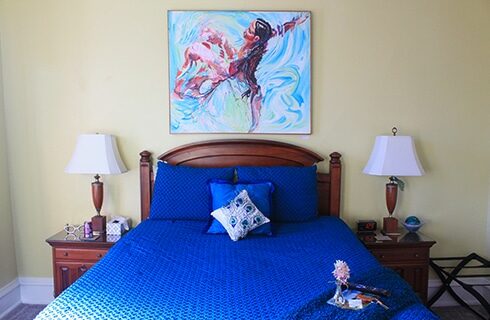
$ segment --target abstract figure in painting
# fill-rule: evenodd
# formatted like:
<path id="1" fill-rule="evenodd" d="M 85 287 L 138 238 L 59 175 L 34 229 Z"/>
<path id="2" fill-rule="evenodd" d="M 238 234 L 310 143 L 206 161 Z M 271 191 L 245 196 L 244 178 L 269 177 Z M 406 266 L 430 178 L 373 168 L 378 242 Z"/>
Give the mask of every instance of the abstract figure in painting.
<path id="1" fill-rule="evenodd" d="M 279 52 L 295 46 L 284 42 L 296 40 L 298 38 L 285 36 L 309 19 L 309 13 L 298 13 L 286 21 L 273 28 L 266 15 L 281 16 L 277 11 L 269 13 L 248 13 L 247 17 L 255 14 L 261 16 L 249 20 L 249 24 L 244 28 L 240 39 L 230 39 L 225 33 L 227 19 L 217 20 L 222 23 L 210 23 L 189 32 L 179 29 L 180 33 L 185 32 L 185 39 L 191 39 L 186 47 L 182 46 L 183 51 L 180 56 L 182 61 L 180 69 L 175 67 L 175 62 L 170 64 L 176 74 L 172 83 L 172 69 L 171 72 L 171 132 L 268 132 L 267 125 L 262 126 L 264 130 L 258 130 L 264 103 L 264 94 L 279 94 L 283 100 L 288 93 L 281 92 L 281 84 L 288 84 L 291 88 L 291 77 L 296 82 L 308 82 L 308 91 L 289 95 L 297 100 L 291 104 L 293 108 L 299 106 L 306 110 L 300 110 L 301 126 L 307 120 L 307 130 L 290 133 L 309 133 L 309 105 L 301 104 L 304 100 L 301 94 L 309 96 L 309 79 L 301 79 L 301 75 L 309 76 L 309 28 L 307 42 L 308 59 L 307 64 L 303 62 L 299 68 L 294 63 L 290 66 L 276 65 L 276 68 L 296 67 L 298 75 L 257 80 L 261 67 L 274 67 L 270 58 L 269 65 L 262 66 L 262 61 L 269 50 L 269 44 L 272 39 L 277 39 L 274 43 L 273 56 L 279 62 L 289 62 L 284 57 L 294 60 L 299 57 L 288 57 L 286 52 Z M 196 12 L 194 18 L 200 18 L 211 15 L 207 22 L 212 22 L 213 15 L 225 18 L 239 12 Z M 169 27 L 179 27 L 173 24 L 174 15 L 189 14 L 189 12 L 171 12 L 169 16 Z M 285 121 L 280 117 L 280 113 L 275 115 L 269 112 L 269 118 L 278 122 Z M 264 93 L 261 84 L 269 84 L 269 90 Z M 270 69 L 260 75 L 272 74 Z M 170 59 L 178 57 L 171 52 Z M 281 127 L 286 130 L 289 122 Z M 273 103 L 275 99 L 270 99 L 266 102 Z M 235 26 L 232 31 L 241 30 Z M 285 108 L 292 107 L 286 103 Z M 289 133 L 287 130 L 277 132 Z M 293 130 L 299 127 L 292 125 Z M 298 83 L 293 83 L 293 88 Z M 290 16 L 294 13 L 286 13 Z M 304 55 L 299 59 L 305 59 Z"/>

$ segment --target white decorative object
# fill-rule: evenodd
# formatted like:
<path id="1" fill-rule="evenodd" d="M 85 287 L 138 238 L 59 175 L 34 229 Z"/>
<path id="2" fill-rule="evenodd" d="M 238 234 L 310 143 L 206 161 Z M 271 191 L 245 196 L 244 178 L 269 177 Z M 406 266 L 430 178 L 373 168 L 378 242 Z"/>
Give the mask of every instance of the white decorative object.
<path id="1" fill-rule="evenodd" d="M 131 225 L 131 219 L 123 217 L 117 216 L 118 217 L 113 217 L 107 224 L 107 229 L 106 231 L 107 235 L 116 235 L 120 236 L 121 235 L 130 229 Z"/>
<path id="2" fill-rule="evenodd" d="M 246 190 L 243 190 L 227 205 L 212 212 L 211 215 L 221 223 L 226 230 L 233 241 L 236 241 L 246 236 L 248 232 L 266 223 L 271 222 L 268 218 L 264 216 L 260 210 L 256 207 L 250 199 Z"/>
<path id="3" fill-rule="evenodd" d="M 76 148 L 69 163 L 65 169 L 65 173 L 86 174 L 120 174 L 127 171 L 126 167 L 121 159 L 117 146 L 115 137 L 111 135 L 101 134 L 82 134 L 78 136 Z"/>
<path id="4" fill-rule="evenodd" d="M 375 142 L 371 155 L 368 162 L 363 171 L 363 173 L 370 175 L 385 176 L 420 176 L 424 175 L 424 170 L 421 165 L 416 151 L 413 139 L 411 136 L 377 136 Z"/>
<path id="5" fill-rule="evenodd" d="M 334 270 L 332 273 L 336 279 L 335 284 L 336 282 L 336 290 L 333 298 L 336 305 L 340 307 L 344 307 L 346 303 L 346 298 L 343 296 L 342 285 L 346 286 L 347 282 L 350 277 L 350 269 L 347 264 L 347 263 L 341 260 L 337 260 L 334 264 Z"/>
<path id="6" fill-rule="evenodd" d="M 350 269 L 347 264 L 347 263 L 341 260 L 337 260 L 334 264 L 334 270 L 332 273 L 337 281 L 339 281 L 341 284 L 346 285 L 348 280 L 350 277 Z"/>

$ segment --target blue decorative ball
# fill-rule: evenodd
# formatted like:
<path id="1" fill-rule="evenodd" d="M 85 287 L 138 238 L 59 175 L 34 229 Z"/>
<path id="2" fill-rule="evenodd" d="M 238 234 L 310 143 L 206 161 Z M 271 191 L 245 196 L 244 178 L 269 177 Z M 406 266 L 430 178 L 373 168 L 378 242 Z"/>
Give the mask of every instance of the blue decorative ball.
<path id="1" fill-rule="evenodd" d="M 405 223 L 408 225 L 420 225 L 421 223 L 421 221 L 415 216 L 410 216 L 405 219 Z"/>
<path id="2" fill-rule="evenodd" d="M 422 226 L 422 222 L 416 217 L 414 216 L 410 216 L 406 218 L 403 224 L 406 229 L 410 232 L 417 232 L 420 228 Z"/>

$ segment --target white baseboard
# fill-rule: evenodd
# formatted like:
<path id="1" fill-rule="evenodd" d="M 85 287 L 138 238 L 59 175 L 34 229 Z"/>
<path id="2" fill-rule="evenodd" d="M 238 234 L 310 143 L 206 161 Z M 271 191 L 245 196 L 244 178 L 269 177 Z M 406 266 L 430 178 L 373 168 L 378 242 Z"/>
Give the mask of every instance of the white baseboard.
<path id="1" fill-rule="evenodd" d="M 488 301 L 490 301 L 490 279 L 486 278 L 479 278 L 468 278 L 464 279 L 464 282 L 470 284 L 486 284 L 486 286 L 478 287 L 474 288 Z M 465 290 L 457 283 L 453 281 L 451 284 L 451 288 L 469 305 L 475 305 L 479 304 L 478 300 L 474 296 L 470 294 Z M 446 292 L 434 303 L 433 307 L 459 306 L 459 304 Z M 429 300 L 441 286 L 441 281 L 438 279 L 430 279 L 428 287 L 428 294 Z"/>
<path id="2" fill-rule="evenodd" d="M 53 294 L 54 290 L 53 283 L 53 278 L 21 277 L 19 277 L 19 281 L 21 290 L 21 302 L 27 304 L 48 304 L 54 300 Z"/>
<path id="3" fill-rule="evenodd" d="M 20 303 L 20 285 L 17 279 L 15 279 L 0 289 L 0 320 Z"/>

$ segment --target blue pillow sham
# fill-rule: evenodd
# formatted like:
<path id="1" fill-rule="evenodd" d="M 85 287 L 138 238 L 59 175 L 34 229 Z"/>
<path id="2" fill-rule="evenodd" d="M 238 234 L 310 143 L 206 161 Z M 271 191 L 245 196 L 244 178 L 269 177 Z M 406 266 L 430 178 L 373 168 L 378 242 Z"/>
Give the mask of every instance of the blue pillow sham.
<path id="1" fill-rule="evenodd" d="M 275 188 L 271 182 L 267 181 L 245 182 L 234 184 L 228 181 L 218 180 L 211 180 L 209 183 L 209 187 L 212 199 L 211 202 L 212 206 L 211 211 L 218 209 L 226 205 L 238 195 L 241 191 L 246 190 L 251 200 L 260 211 L 268 218 L 270 218 L 272 213 L 272 195 Z M 211 217 L 210 225 L 206 232 L 212 234 L 221 234 L 227 233 L 226 229 L 215 218 Z M 272 235 L 272 229 L 270 221 L 251 231 L 251 234 L 261 234 Z"/>
<path id="2" fill-rule="evenodd" d="M 238 182 L 243 181 L 248 181 L 260 179 L 264 179 L 272 182 L 275 189 L 272 199 L 273 208 L 272 221 L 289 222 L 301 222 L 309 220 L 317 216 L 318 210 L 317 175 L 317 167 L 316 166 L 300 167 L 281 166 L 269 167 L 237 167 Z"/>
<path id="3" fill-rule="evenodd" d="M 209 203 L 210 195 L 208 185 L 208 181 L 215 179 L 219 179 L 232 181 L 234 177 L 235 168 L 198 168 L 183 166 L 175 166 L 159 161 L 154 186 L 153 196 L 150 209 L 150 219 L 183 220 L 200 220 L 207 221 L 209 218 Z"/>

